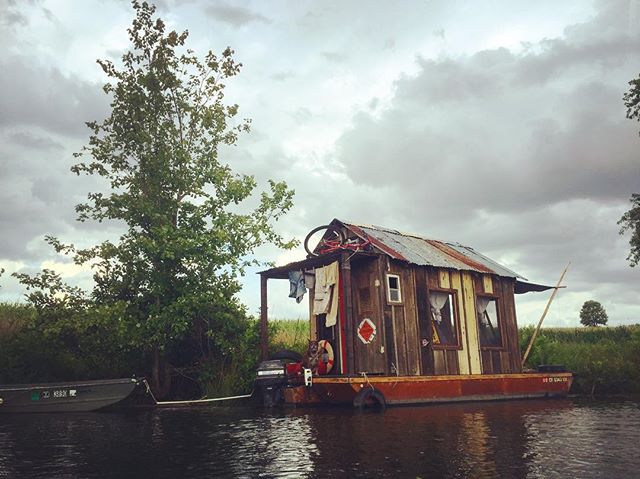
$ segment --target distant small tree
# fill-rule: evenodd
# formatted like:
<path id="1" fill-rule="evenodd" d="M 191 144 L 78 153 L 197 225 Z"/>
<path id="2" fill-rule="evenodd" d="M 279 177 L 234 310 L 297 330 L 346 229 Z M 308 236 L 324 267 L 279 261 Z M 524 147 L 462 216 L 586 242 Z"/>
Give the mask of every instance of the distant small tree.
<path id="1" fill-rule="evenodd" d="M 603 306 L 598 301 L 588 300 L 583 305 L 580 312 L 580 322 L 585 326 L 593 326 L 606 325 L 608 320 L 608 316 Z"/>
<path id="2" fill-rule="evenodd" d="M 630 248 L 630 252 L 627 258 L 631 267 L 637 266 L 640 262 L 640 194 L 636 193 L 631 196 L 632 207 L 621 217 L 617 224 L 621 226 L 620 231 L 621 236 L 627 232 L 631 232 L 631 237 L 629 241 Z M 630 119 L 634 119 L 640 121 L 640 76 L 636 79 L 634 79 L 629 82 L 630 87 L 629 91 L 624 94 L 623 99 L 624 103 L 627 108 L 626 116 Z"/>

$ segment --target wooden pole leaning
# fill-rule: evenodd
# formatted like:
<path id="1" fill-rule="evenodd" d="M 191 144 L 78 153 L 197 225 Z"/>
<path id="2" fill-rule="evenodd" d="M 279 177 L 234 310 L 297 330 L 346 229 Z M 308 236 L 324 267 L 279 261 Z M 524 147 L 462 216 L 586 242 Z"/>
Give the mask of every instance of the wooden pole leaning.
<path id="1" fill-rule="evenodd" d="M 534 342 L 538 334 L 542 324 L 547 314 L 551 304 L 561 286 L 562 281 L 571 263 L 569 262 L 564 269 L 547 303 L 542 315 L 532 336 L 530 340 L 527 348 L 523 356 L 521 364 L 523 368 L 525 363 L 532 348 Z"/>

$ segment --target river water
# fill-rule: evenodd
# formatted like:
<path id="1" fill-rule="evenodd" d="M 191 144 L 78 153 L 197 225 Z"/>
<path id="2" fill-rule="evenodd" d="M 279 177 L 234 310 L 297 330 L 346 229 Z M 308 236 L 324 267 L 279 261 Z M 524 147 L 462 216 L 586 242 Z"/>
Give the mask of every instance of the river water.
<path id="1" fill-rule="evenodd" d="M 265 410 L 242 406 L 185 410 L 165 410 L 123 413 L 0 415 L 0 478 L 73 478 L 126 477 L 177 478 L 188 477 L 292 477 L 340 478 L 345 477 L 546 478 L 553 477 L 598 478 L 640 478 L 640 403 L 633 401 L 603 401 L 569 400 L 540 400 L 390 408 L 382 412 L 332 408 Z"/>

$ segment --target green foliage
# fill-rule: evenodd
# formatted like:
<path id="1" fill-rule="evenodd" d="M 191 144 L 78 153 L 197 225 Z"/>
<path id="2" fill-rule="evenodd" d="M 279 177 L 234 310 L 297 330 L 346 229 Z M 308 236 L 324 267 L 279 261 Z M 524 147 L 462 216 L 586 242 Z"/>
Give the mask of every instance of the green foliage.
<path id="1" fill-rule="evenodd" d="M 629 242 L 630 248 L 630 252 L 627 258 L 632 268 L 640 263 L 640 194 L 636 193 L 632 195 L 630 200 L 632 204 L 631 208 L 624 214 L 618 222 L 621 236 L 627 232 L 632 233 Z M 629 82 L 630 87 L 629 91 L 624 94 L 623 99 L 624 103 L 627 108 L 626 116 L 630 119 L 634 119 L 640 121 L 640 76 L 636 79 L 634 79 Z"/>
<path id="2" fill-rule="evenodd" d="M 90 294 L 64 284 L 57 274 L 46 270 L 36 276 L 16 275 L 29 290 L 28 299 L 37 309 L 38 323 L 51 336 L 68 332 L 107 342 L 114 353 L 140 352 L 153 360 L 153 382 L 157 382 L 159 356 L 179 361 L 178 366 L 225 361 L 240 339 L 248 331 L 246 309 L 235 296 L 241 288 L 238 279 L 250 265 L 258 264 L 251 256 L 256 247 L 269 242 L 284 248 L 294 247 L 294 241 L 286 241 L 273 230 L 273 224 L 292 207 L 293 191 L 284 183 L 269 182 L 269 192 L 263 192 L 252 202 L 257 183 L 254 177 L 236 174 L 218 158 L 221 145 L 234 145 L 239 133 L 249 131 L 249 120 L 235 121 L 239 105 L 224 103 L 225 82 L 239 73 L 241 65 L 235 61 L 230 47 L 218 55 L 208 52 L 202 60 L 184 46 L 189 33 L 167 32 L 163 20 L 154 17 L 155 7 L 133 0 L 136 17 L 128 31 L 132 49 L 123 55 L 120 67 L 109 60 L 97 60 L 109 81 L 103 89 L 111 98 L 112 113 L 104 121 L 87 123 L 91 133 L 88 144 L 76 156 L 80 162 L 71 168 L 74 173 L 100 176 L 109 186 L 109 191 L 89 193 L 87 202 L 76 207 L 79 221 L 118 221 L 127 228 L 117 242 L 105 241 L 93 247 L 81 249 L 48 236 L 47 240 L 56 250 L 72 257 L 75 263 L 93 267 L 95 286 Z M 205 345 L 191 353 L 184 343 Z"/>
<path id="3" fill-rule="evenodd" d="M 629 231 L 631 235 L 629 242 L 630 248 L 630 252 L 627 258 L 631 267 L 635 267 L 640 261 L 640 194 L 632 194 L 631 199 L 632 206 L 621 218 L 617 224 L 621 226 L 620 233 L 622 235 Z"/>
<path id="4" fill-rule="evenodd" d="M 609 328 L 559 328 L 541 329 L 527 361 L 527 367 L 534 368 L 540 364 L 562 364 L 575 373 L 573 391 L 577 393 L 590 394 L 619 394 L 640 393 L 640 325 Z M 523 352 L 533 332 L 533 327 L 520 328 L 520 338 Z"/>
<path id="5" fill-rule="evenodd" d="M 17 333 L 35 316 L 35 312 L 34 308 L 28 305 L 19 303 L 0 303 L 0 338 L 9 337 Z"/>
<path id="6" fill-rule="evenodd" d="M 41 316 L 32 305 L 0 303 L 0 379 L 0 383 L 69 380 L 128 376 L 142 369 L 139 356 L 113 350 L 111 341 L 96 329 L 87 328 L 81 334 L 74 328 L 68 326 L 72 321 L 70 317 L 65 317 L 62 309 L 53 314 L 53 309 Z M 55 318 L 50 328 L 46 322 Z M 100 321 L 94 320 L 85 323 L 95 324 Z"/>
<path id="7" fill-rule="evenodd" d="M 603 306 L 599 302 L 592 300 L 587 300 L 583 305 L 580 312 L 580 322 L 585 326 L 594 326 L 605 325 L 608 321 L 608 316 Z"/>
<path id="8" fill-rule="evenodd" d="M 627 109 L 626 116 L 629 119 L 635 119 L 640 121 L 640 74 L 639 77 L 628 82 L 630 88 L 628 92 L 623 95 L 623 100 L 625 105 Z"/>
<path id="9" fill-rule="evenodd" d="M 76 334 L 77 329 L 65 326 L 76 321 L 69 310 L 55 308 L 40 316 L 32 305 L 0 303 L 0 383 L 12 383 L 130 376 L 134 373 L 145 375 L 144 356 L 138 351 L 130 351 L 130 347 L 113 350 L 114 343 L 100 332 L 85 329 L 85 334 Z M 215 397 L 249 392 L 252 388 L 256 367 L 260 359 L 260 345 L 259 323 L 256 319 L 230 320 L 219 312 L 211 315 L 222 319 L 220 324 L 203 323 L 168 353 L 170 363 L 181 366 L 175 369 L 176 378 L 171 394 L 174 398 L 189 399 L 202 396 Z M 293 349 L 303 353 L 307 350 L 308 321 L 282 321 L 269 322 L 270 351 L 274 352 L 283 349 Z M 43 327 L 43 321 L 51 317 L 56 310 L 55 328 Z M 95 317 L 86 319 L 86 324 L 95 325 L 102 321 Z M 98 309 L 90 308 L 82 313 L 88 315 L 100 314 Z"/>

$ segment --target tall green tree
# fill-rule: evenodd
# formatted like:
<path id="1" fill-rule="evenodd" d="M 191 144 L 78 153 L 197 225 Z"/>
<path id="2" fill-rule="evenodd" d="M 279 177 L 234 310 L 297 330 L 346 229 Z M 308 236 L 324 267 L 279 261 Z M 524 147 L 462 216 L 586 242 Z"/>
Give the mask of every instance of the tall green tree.
<path id="1" fill-rule="evenodd" d="M 594 326 L 605 325 L 608 321 L 608 316 L 603 306 L 598 301 L 588 300 L 583 305 L 580 312 L 580 322 L 585 326 Z"/>
<path id="2" fill-rule="evenodd" d="M 640 193 L 632 194 L 630 201 L 632 205 L 630 209 L 622 216 L 618 223 L 621 227 L 620 232 L 621 236 L 629 231 L 631 235 L 629 242 L 630 248 L 630 252 L 627 258 L 632 268 L 640 263 Z M 630 87 L 629 91 L 624 94 L 623 99 L 624 103 L 627 108 L 626 116 L 630 119 L 634 119 L 640 121 L 640 74 L 639 77 L 629 82 Z"/>
<path id="3" fill-rule="evenodd" d="M 228 47 L 219 56 L 209 51 L 202 60 L 184 46 L 189 32 L 167 31 L 163 20 L 154 17 L 156 7 L 134 0 L 135 19 L 128 30 L 131 46 L 119 65 L 107 60 L 97 60 L 108 79 L 103 91 L 111 97 L 111 114 L 104 121 L 87 123 L 91 133 L 88 144 L 75 156 L 80 160 L 71 170 L 77 174 L 98 175 L 109 183 L 107 191 L 89 193 L 88 202 L 76 207 L 79 221 L 117 221 L 126 225 L 126 232 L 116 241 L 105 241 L 93 247 L 80 249 L 49 236 L 48 241 L 57 251 L 71 255 L 77 264 L 91 264 L 96 285 L 86 301 L 74 300 L 74 309 L 99 308 L 101 321 L 111 327 L 128 347 L 141 349 L 149 358 L 153 388 L 161 394 L 167 391 L 163 362 L 168 350 L 188 334 L 198 331 L 206 337 L 208 351 L 233 350 L 237 323 L 247 315 L 236 296 L 241 287 L 238 279 L 249 265 L 257 263 L 251 256 L 256 247 L 268 242 L 287 249 L 295 245 L 274 232 L 273 224 L 292 207 L 293 192 L 282 182 L 269 181 L 269 190 L 254 198 L 257 182 L 252 176 L 235 174 L 219 157 L 220 147 L 236 144 L 239 133 L 249 130 L 249 120 L 236 120 L 238 105 L 224 103 L 225 82 L 239 73 L 241 67 Z M 31 298 L 35 301 L 67 301 L 82 294 L 75 290 L 47 294 L 46 284 L 52 280 L 50 271 L 34 277 L 19 276 L 25 285 L 33 290 Z M 92 315 L 80 314 L 83 321 Z"/>

